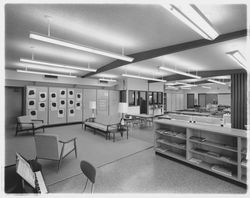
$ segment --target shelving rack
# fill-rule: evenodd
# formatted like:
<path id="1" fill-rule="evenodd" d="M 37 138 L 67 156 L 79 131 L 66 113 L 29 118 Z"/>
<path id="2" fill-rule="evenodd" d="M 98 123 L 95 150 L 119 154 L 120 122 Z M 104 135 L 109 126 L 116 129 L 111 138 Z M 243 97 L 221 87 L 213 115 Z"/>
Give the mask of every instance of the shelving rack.
<path id="1" fill-rule="evenodd" d="M 198 167 L 244 184 L 246 184 L 247 162 L 246 163 L 247 153 L 247 131 L 244 130 L 228 128 L 216 126 L 199 124 L 181 120 L 167 120 L 158 120 L 154 122 L 155 126 L 155 152 L 170 157 L 177 159 L 184 162 Z"/>

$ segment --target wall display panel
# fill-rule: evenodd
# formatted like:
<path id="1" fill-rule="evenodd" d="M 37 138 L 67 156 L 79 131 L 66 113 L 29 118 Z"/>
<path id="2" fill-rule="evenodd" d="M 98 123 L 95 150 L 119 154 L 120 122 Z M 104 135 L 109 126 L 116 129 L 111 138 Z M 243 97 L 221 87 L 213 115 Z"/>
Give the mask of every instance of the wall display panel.
<path id="1" fill-rule="evenodd" d="M 49 124 L 61 124 L 66 123 L 66 106 L 67 108 L 66 99 L 66 89 L 64 88 L 50 87 L 49 90 Z M 64 101 L 64 105 L 62 105 L 62 101 Z M 65 92 L 65 96 L 64 94 Z"/>
<path id="2" fill-rule="evenodd" d="M 66 106 L 66 99 L 59 99 L 59 108 L 64 108 L 65 110 Z"/>
<path id="3" fill-rule="evenodd" d="M 154 104 L 158 104 L 157 92 L 153 92 L 153 102 Z"/>
<path id="4" fill-rule="evenodd" d="M 68 89 L 68 93 L 67 97 L 70 98 L 75 98 L 75 90 L 73 89 Z"/>
<path id="5" fill-rule="evenodd" d="M 39 112 L 40 111 L 44 111 L 45 113 L 46 109 L 46 103 L 44 102 L 39 102 L 38 107 Z"/>
<path id="6" fill-rule="evenodd" d="M 109 91 L 107 90 L 97 90 L 97 115 L 108 115 L 109 103 L 108 101 L 109 97 Z"/>
<path id="7" fill-rule="evenodd" d="M 89 103 L 92 101 L 96 101 L 97 92 L 96 89 L 84 89 L 83 92 L 83 120 L 87 120 L 86 119 L 91 117 L 92 113 L 92 111 L 89 107 Z M 96 109 L 95 111 L 95 116 L 96 114 Z"/>
<path id="8" fill-rule="evenodd" d="M 59 93 L 59 97 L 62 98 L 66 98 L 66 89 L 60 89 Z"/>
<path id="9" fill-rule="evenodd" d="M 28 107 L 26 108 L 31 109 L 36 109 L 36 99 L 28 99 L 28 105 L 27 103 Z"/>
<path id="10" fill-rule="evenodd" d="M 47 99 L 47 92 L 39 92 L 39 101 L 46 101 Z"/>
<path id="11" fill-rule="evenodd" d="M 68 123 L 73 122 L 82 122 L 82 89 L 68 89 L 67 93 L 68 93 L 67 97 L 68 103 L 67 121 Z"/>
<path id="12" fill-rule="evenodd" d="M 27 98 L 36 98 L 36 89 L 38 88 L 34 87 L 27 87 Z"/>
<path id="13" fill-rule="evenodd" d="M 153 105 L 153 93 L 152 92 L 148 92 L 148 97 L 149 105 Z"/>
<path id="14" fill-rule="evenodd" d="M 48 117 L 48 99 L 47 95 L 48 93 L 48 89 L 47 87 L 31 86 L 27 86 L 26 89 L 26 114 L 31 116 L 33 118 L 31 119 L 36 119 L 43 120 L 44 124 L 47 125 Z"/>
<path id="15" fill-rule="evenodd" d="M 59 109 L 58 112 L 58 118 L 64 118 L 65 116 L 65 109 Z"/>
<path id="16" fill-rule="evenodd" d="M 135 106 L 135 91 L 129 90 L 128 94 L 129 106 Z"/>
<path id="17" fill-rule="evenodd" d="M 111 90 L 109 92 L 109 115 L 112 115 L 117 114 L 118 110 L 119 102 L 119 91 L 115 91 Z"/>

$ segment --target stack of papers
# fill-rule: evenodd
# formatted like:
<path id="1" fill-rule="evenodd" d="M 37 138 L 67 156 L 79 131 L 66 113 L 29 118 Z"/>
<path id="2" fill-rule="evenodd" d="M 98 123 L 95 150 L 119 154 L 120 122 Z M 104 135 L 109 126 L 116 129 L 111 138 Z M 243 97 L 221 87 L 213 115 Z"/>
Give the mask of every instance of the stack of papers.
<path id="1" fill-rule="evenodd" d="M 232 176 L 232 171 L 227 168 L 224 167 L 220 165 L 213 165 L 211 169 L 216 172 L 229 176 Z"/>
<path id="2" fill-rule="evenodd" d="M 200 159 L 192 158 L 190 159 L 189 160 L 189 161 L 196 164 L 199 164 L 203 161 Z"/>

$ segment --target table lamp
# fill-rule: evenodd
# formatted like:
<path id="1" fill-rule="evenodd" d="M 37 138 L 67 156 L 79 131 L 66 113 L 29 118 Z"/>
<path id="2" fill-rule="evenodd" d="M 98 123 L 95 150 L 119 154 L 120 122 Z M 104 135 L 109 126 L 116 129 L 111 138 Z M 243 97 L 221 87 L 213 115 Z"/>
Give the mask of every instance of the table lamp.
<path id="1" fill-rule="evenodd" d="M 128 109 L 128 104 L 126 103 L 119 103 L 119 109 L 118 110 L 120 114 L 121 112 L 122 116 L 121 125 L 124 125 L 124 114 L 127 113 Z"/>
<path id="2" fill-rule="evenodd" d="M 95 116 L 96 102 L 97 101 L 90 101 L 89 103 L 89 107 L 92 111 L 92 118 L 96 117 Z"/>

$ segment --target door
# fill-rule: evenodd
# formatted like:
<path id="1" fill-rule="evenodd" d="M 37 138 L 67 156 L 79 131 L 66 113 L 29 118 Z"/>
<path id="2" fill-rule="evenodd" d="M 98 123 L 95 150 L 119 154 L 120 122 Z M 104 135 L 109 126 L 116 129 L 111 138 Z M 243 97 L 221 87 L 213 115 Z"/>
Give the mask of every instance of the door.
<path id="1" fill-rule="evenodd" d="M 187 94 L 187 108 L 194 108 L 194 94 Z"/>

